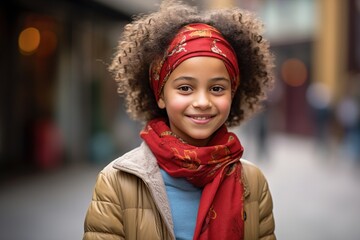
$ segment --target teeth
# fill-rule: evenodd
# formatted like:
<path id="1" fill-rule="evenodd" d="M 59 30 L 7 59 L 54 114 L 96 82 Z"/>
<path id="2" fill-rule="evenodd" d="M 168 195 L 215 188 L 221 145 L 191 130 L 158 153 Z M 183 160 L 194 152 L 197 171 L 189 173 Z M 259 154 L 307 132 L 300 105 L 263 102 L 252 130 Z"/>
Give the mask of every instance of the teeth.
<path id="1" fill-rule="evenodd" d="M 199 120 L 205 120 L 210 118 L 208 117 L 193 117 L 194 119 Z"/>

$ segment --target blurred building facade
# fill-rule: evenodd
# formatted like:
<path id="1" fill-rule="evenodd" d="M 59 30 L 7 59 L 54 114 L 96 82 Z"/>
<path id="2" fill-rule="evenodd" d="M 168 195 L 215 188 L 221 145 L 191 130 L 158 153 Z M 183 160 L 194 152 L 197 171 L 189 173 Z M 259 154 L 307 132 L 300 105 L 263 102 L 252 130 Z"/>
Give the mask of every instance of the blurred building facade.
<path id="1" fill-rule="evenodd" d="M 103 132 L 111 131 L 105 127 L 112 125 L 108 121 L 115 118 L 115 109 L 119 108 L 120 104 L 116 95 L 116 89 L 107 72 L 107 65 L 114 50 L 116 40 L 124 24 L 129 21 L 130 15 L 94 1 L 76 1 L 58 0 L 44 1 L 40 0 L 30 1 L 14 0 L 16 1 L 2 1 L 0 11 L 1 58 L 0 71 L 1 75 L 0 90 L 1 101 L 0 110 L 0 165 L 3 172 L 7 172 L 11 169 L 15 171 L 30 169 L 49 169 L 56 168 L 67 162 L 80 162 L 90 158 L 89 151 L 93 137 Z"/>
<path id="2" fill-rule="evenodd" d="M 0 57 L 0 165 L 2 173 L 31 169 L 54 169 L 66 163 L 93 162 L 107 162 L 141 142 L 137 134 L 141 126 L 129 120 L 116 93 L 116 87 L 107 69 L 123 26 L 130 20 L 136 9 L 126 1 L 40 0 L 15 0 L 0 2 L 0 47 L 2 53 Z M 360 94 L 360 0 L 300 0 L 296 1 L 272 0 L 250 0 L 204 1 L 189 2 L 202 8 L 211 8 L 235 5 L 255 11 L 265 23 L 266 34 L 276 56 L 276 85 L 267 103 L 266 126 L 271 130 L 317 138 L 322 142 L 327 142 L 330 138 L 349 147 L 349 151 L 358 159 L 360 154 L 356 151 L 360 136 L 359 104 Z M 146 1 L 146 8 L 139 5 L 139 12 L 156 9 L 158 1 Z"/>

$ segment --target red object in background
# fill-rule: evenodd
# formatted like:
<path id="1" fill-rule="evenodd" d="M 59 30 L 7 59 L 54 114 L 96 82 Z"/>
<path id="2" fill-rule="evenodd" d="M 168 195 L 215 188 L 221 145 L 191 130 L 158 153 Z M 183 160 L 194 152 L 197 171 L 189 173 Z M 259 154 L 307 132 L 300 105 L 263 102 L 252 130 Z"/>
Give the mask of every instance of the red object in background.
<path id="1" fill-rule="evenodd" d="M 49 120 L 41 120 L 35 124 L 35 137 L 34 152 L 35 164 L 42 169 L 47 170 L 56 168 L 60 166 L 62 161 L 63 145 L 61 135 L 59 130 L 53 122 Z"/>

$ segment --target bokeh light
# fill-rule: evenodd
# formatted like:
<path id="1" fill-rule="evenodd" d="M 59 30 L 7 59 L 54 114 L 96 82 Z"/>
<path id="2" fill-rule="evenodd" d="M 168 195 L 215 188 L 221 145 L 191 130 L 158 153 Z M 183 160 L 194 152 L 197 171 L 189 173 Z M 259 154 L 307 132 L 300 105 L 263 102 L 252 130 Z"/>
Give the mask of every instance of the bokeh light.
<path id="1" fill-rule="evenodd" d="M 40 42 L 40 34 L 39 30 L 33 27 L 30 27 L 25 29 L 20 33 L 18 41 L 20 52 L 25 55 L 29 55 L 33 53 L 38 49 Z"/>
<path id="2" fill-rule="evenodd" d="M 300 60 L 295 58 L 292 58 L 288 59 L 282 64 L 281 69 L 281 73 L 283 81 L 290 86 L 294 87 L 298 87 L 304 84 L 306 80 L 308 75 L 308 71 L 303 61 Z"/>

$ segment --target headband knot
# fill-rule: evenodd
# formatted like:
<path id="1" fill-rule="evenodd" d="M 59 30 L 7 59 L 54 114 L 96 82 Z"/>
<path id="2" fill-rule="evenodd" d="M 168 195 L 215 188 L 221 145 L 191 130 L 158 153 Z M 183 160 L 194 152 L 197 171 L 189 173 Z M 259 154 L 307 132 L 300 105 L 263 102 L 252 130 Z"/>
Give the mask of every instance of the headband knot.
<path id="1" fill-rule="evenodd" d="M 187 25 L 180 29 L 180 30 L 171 42 L 162 59 L 153 61 L 150 67 L 149 73 L 150 77 L 150 82 L 157 101 L 159 100 L 162 89 L 173 70 L 184 61 L 193 57 L 203 56 L 214 57 L 223 60 L 230 77 L 232 92 L 235 92 L 239 84 L 239 74 L 240 76 L 236 54 L 232 47 L 217 29 L 209 25 L 201 23 L 195 23 Z"/>

